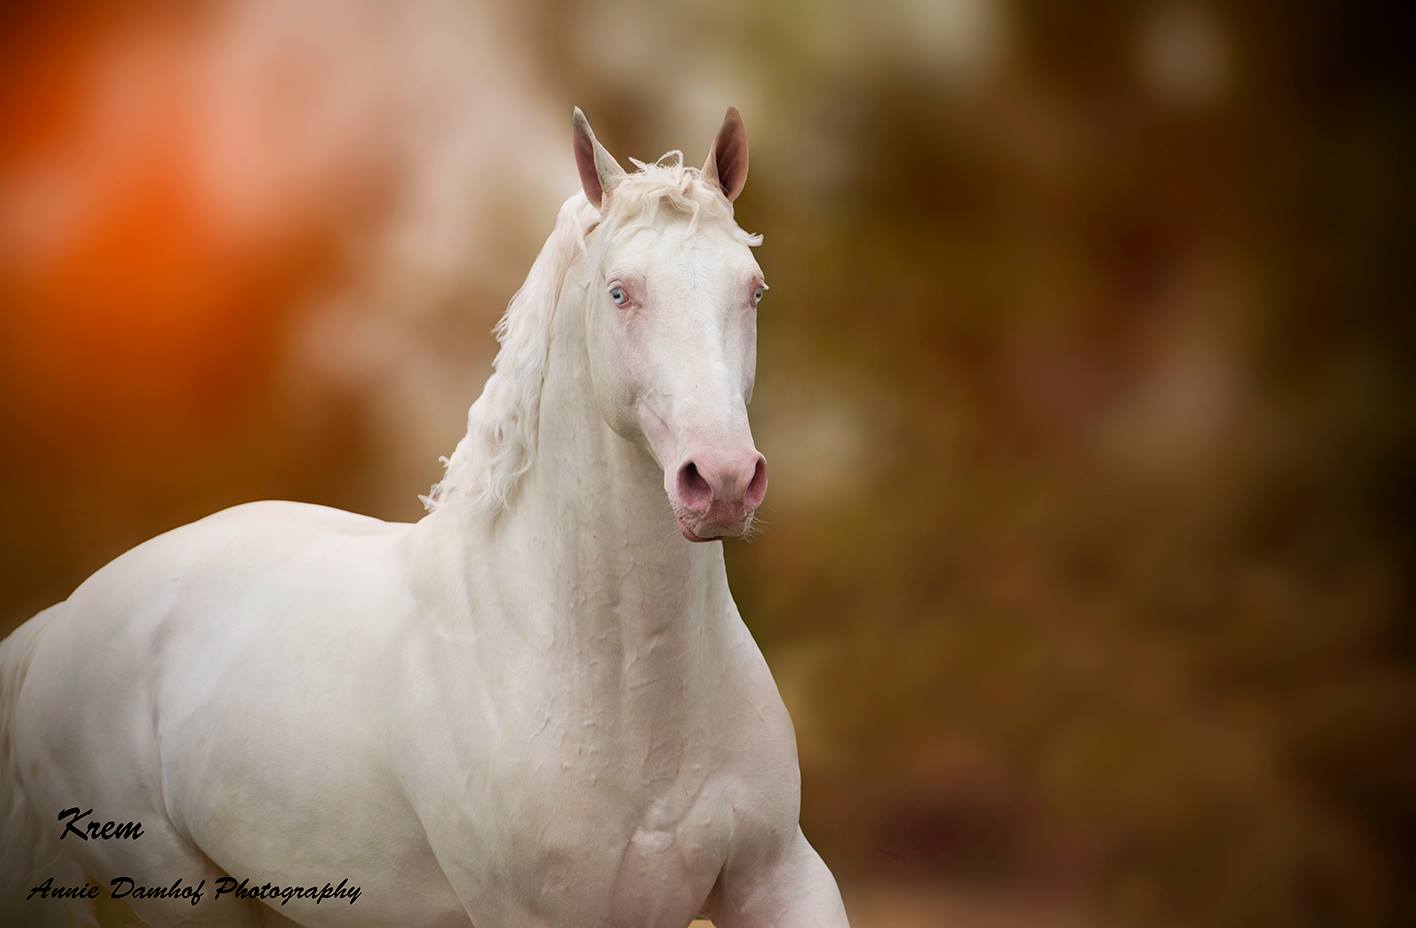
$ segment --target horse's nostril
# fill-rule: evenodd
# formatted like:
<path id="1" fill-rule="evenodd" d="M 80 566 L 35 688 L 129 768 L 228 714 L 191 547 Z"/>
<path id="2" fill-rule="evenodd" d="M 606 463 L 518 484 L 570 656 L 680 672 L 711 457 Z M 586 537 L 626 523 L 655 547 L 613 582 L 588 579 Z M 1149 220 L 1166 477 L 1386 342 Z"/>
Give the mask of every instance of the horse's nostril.
<path id="1" fill-rule="evenodd" d="M 677 488 L 680 502 L 690 510 L 700 515 L 706 513 L 711 506 L 713 495 L 712 489 L 707 481 L 700 473 L 695 463 L 690 461 L 680 468 L 677 477 Z"/>
<path id="2" fill-rule="evenodd" d="M 758 453 L 753 473 L 744 494 L 744 502 L 749 509 L 757 509 L 764 500 L 767 487 L 766 462 L 762 455 Z"/>

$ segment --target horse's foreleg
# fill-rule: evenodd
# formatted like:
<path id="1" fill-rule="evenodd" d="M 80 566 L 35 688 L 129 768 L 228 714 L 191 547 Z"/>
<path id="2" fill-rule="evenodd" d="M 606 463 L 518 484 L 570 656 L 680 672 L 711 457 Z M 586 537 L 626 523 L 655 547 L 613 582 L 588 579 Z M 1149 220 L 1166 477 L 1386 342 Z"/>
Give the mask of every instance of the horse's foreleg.
<path id="1" fill-rule="evenodd" d="M 848 921 L 834 876 L 798 829 L 777 855 L 761 865 L 742 868 L 742 872 L 724 870 L 712 902 L 711 918 L 717 928 L 848 928 Z"/>

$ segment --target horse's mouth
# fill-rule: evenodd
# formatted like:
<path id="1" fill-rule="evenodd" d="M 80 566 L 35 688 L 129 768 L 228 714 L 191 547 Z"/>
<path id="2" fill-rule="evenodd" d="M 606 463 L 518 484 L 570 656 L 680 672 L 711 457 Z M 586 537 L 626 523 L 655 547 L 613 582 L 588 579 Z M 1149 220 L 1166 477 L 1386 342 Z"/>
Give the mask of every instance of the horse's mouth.
<path id="1" fill-rule="evenodd" d="M 723 526 L 716 525 L 706 526 L 701 524 L 697 526 L 698 532 L 691 528 L 687 520 L 681 515 L 676 515 L 676 524 L 682 536 L 690 542 L 699 543 L 714 541 L 720 541 L 730 537 L 740 537 L 747 534 L 752 521 L 751 514 L 741 523 L 737 525 Z"/>
<path id="2" fill-rule="evenodd" d="M 690 542 L 701 543 L 706 542 L 712 539 L 699 536 L 689 528 L 686 522 L 681 517 L 677 519 L 678 527 L 683 537 Z"/>

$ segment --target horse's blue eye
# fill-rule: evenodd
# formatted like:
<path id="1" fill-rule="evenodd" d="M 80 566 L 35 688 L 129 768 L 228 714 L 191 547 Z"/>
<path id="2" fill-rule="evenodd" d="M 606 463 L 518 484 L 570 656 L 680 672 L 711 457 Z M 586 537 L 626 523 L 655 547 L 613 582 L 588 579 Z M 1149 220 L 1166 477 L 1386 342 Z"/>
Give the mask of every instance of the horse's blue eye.
<path id="1" fill-rule="evenodd" d="M 619 286 L 614 286 L 609 292 L 613 302 L 617 305 L 623 305 L 627 300 L 627 295 L 623 288 Z"/>
<path id="2" fill-rule="evenodd" d="M 763 287 L 759 287 L 754 290 L 753 297 L 755 303 L 756 303 L 761 301 L 765 293 L 765 289 Z"/>

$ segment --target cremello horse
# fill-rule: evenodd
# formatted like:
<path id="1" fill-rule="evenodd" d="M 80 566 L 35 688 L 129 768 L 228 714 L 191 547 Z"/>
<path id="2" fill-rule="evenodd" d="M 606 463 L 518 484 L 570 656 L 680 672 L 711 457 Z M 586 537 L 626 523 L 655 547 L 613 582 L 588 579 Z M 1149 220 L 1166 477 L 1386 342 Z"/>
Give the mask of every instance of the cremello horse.
<path id="1" fill-rule="evenodd" d="M 1 922 L 36 924 L 66 905 L 30 890 L 48 878 L 55 889 L 127 876 L 138 887 L 205 886 L 204 898 L 126 897 L 150 925 L 678 926 L 705 912 L 717 925 L 768 928 L 846 925 L 835 880 L 799 830 L 799 774 L 793 727 L 767 666 L 730 596 L 720 539 L 747 533 L 766 489 L 765 463 L 749 431 L 758 304 L 767 285 L 731 210 L 747 176 L 747 144 L 740 116 L 730 109 L 702 169 L 686 168 L 676 153 L 626 174 L 576 110 L 572 136 L 583 192 L 571 198 L 500 325 L 496 366 L 420 523 L 394 524 L 317 506 L 272 501 L 236 507 L 156 538 L 121 556 L 0 644 Z M 358 886 L 358 899 L 216 896 L 223 874 L 257 887 Z M 56 815 L 70 807 L 94 811 L 80 822 L 141 823 L 141 837 L 76 837 Z"/>

